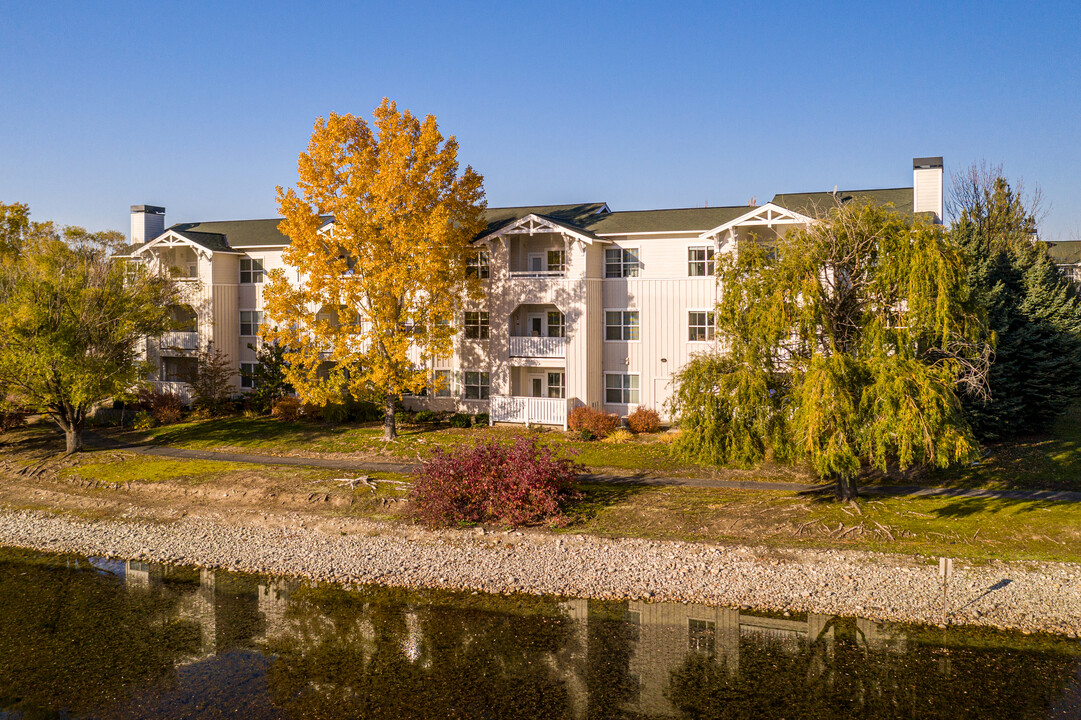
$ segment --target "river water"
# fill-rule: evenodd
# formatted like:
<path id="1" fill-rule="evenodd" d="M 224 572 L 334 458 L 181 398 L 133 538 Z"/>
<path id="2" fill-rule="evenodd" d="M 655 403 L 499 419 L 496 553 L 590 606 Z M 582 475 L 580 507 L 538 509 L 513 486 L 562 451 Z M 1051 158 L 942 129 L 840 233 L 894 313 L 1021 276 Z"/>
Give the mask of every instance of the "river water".
<path id="1" fill-rule="evenodd" d="M 1081 644 L 1074 640 L 957 628 L 943 630 L 824 615 L 782 616 L 696 605 L 401 590 L 373 587 L 347 588 L 189 568 L 0 549 L 0 720 L 63 718 L 317 718 L 321 720 L 368 718 L 614 719 L 619 718 L 1081 718 Z"/>

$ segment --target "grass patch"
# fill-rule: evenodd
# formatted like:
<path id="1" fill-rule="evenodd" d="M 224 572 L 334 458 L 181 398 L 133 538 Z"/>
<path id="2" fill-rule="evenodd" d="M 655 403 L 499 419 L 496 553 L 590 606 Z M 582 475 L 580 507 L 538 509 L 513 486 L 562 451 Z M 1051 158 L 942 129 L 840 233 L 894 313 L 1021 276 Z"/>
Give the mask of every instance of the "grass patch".
<path id="1" fill-rule="evenodd" d="M 583 499 L 574 511 L 575 522 L 568 530 L 609 536 L 761 544 L 778 547 L 829 547 L 923 555 L 944 555 L 975 560 L 1030 560 L 1081 561 L 1081 503 L 1025 501 L 986 498 L 900 497 L 862 501 L 859 509 L 809 496 L 766 491 L 758 492 L 698 488 L 583 484 Z"/>
<path id="2" fill-rule="evenodd" d="M 105 482 L 125 483 L 132 482 L 159 482 L 169 480 L 185 479 L 191 481 L 210 480 L 231 472 L 261 470 L 261 466 L 239 463 L 209 460 L 161 458 L 113 453 L 108 461 L 90 462 L 61 470 L 60 477 L 78 476 L 84 479 Z"/>

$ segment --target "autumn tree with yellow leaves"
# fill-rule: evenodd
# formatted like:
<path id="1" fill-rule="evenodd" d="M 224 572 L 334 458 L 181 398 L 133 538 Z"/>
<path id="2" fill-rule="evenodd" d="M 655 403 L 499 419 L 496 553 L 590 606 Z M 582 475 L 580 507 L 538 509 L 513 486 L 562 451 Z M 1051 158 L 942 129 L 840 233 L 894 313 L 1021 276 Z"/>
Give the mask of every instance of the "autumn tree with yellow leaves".
<path id="1" fill-rule="evenodd" d="M 384 438 L 396 437 L 395 402 L 403 393 L 419 392 L 430 385 L 430 359 L 451 354 L 457 314 L 464 301 L 477 299 L 481 291 L 478 281 L 466 272 L 472 240 L 483 228 L 484 194 L 481 176 L 469 167 L 459 174 L 455 137 L 443 138 L 432 114 L 420 119 L 385 98 L 375 110 L 372 126 L 361 117 L 333 114 L 316 122 L 307 150 L 299 155 L 297 189 L 277 189 L 279 209 L 284 217 L 279 229 L 292 240 L 282 258 L 299 273 L 296 283 L 282 270 L 272 271 L 264 296 L 268 324 L 263 337 L 284 346 L 288 380 L 304 400 L 318 404 L 341 401 L 345 396 L 382 401 L 386 411 Z"/>

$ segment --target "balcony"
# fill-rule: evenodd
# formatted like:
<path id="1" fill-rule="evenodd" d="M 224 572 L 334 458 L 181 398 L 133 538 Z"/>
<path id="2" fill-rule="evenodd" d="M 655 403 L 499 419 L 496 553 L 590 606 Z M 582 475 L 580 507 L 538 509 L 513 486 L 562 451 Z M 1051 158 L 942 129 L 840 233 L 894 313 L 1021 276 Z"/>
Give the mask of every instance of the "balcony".
<path id="1" fill-rule="evenodd" d="M 504 396 L 492 395 L 490 399 L 489 417 L 492 423 L 499 422 L 560 426 L 566 431 L 568 399 L 518 396 Z"/>
<path id="2" fill-rule="evenodd" d="M 197 350 L 199 346 L 199 333 L 192 331 L 178 331 L 176 332 L 169 332 L 162 335 L 159 340 L 159 345 L 161 349 L 179 350 Z"/>
<path id="3" fill-rule="evenodd" d="M 565 358 L 565 337 L 537 337 L 509 336 L 508 357 L 553 358 Z"/>
<path id="4" fill-rule="evenodd" d="M 191 403 L 192 397 L 191 385 L 185 382 L 175 381 L 152 381 L 148 383 L 155 391 L 163 393 L 169 393 L 180 396 L 182 402 L 186 405 Z"/>
<path id="5" fill-rule="evenodd" d="M 534 271 L 511 271 L 509 276 L 513 279 L 561 279 L 566 277 L 566 272 L 563 270 L 551 270 L 543 271 L 538 270 Z"/>

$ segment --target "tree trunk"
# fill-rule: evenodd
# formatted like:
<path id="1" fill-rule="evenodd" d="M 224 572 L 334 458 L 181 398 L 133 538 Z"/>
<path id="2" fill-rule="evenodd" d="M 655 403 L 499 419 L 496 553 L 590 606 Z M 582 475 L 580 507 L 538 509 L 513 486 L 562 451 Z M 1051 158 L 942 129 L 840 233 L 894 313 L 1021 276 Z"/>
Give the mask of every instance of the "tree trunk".
<path id="1" fill-rule="evenodd" d="M 854 501 L 858 498 L 857 486 L 855 477 L 846 477 L 842 475 L 836 475 L 836 498 L 841 501 Z"/>
<path id="2" fill-rule="evenodd" d="M 82 428 L 74 425 L 70 425 L 65 429 L 66 451 L 69 454 L 81 451 L 83 447 Z"/>
<path id="3" fill-rule="evenodd" d="M 385 441 L 391 441 L 397 438 L 395 412 L 395 400 L 393 395 L 388 394 L 385 401 L 385 409 L 384 432 L 383 437 Z"/>

